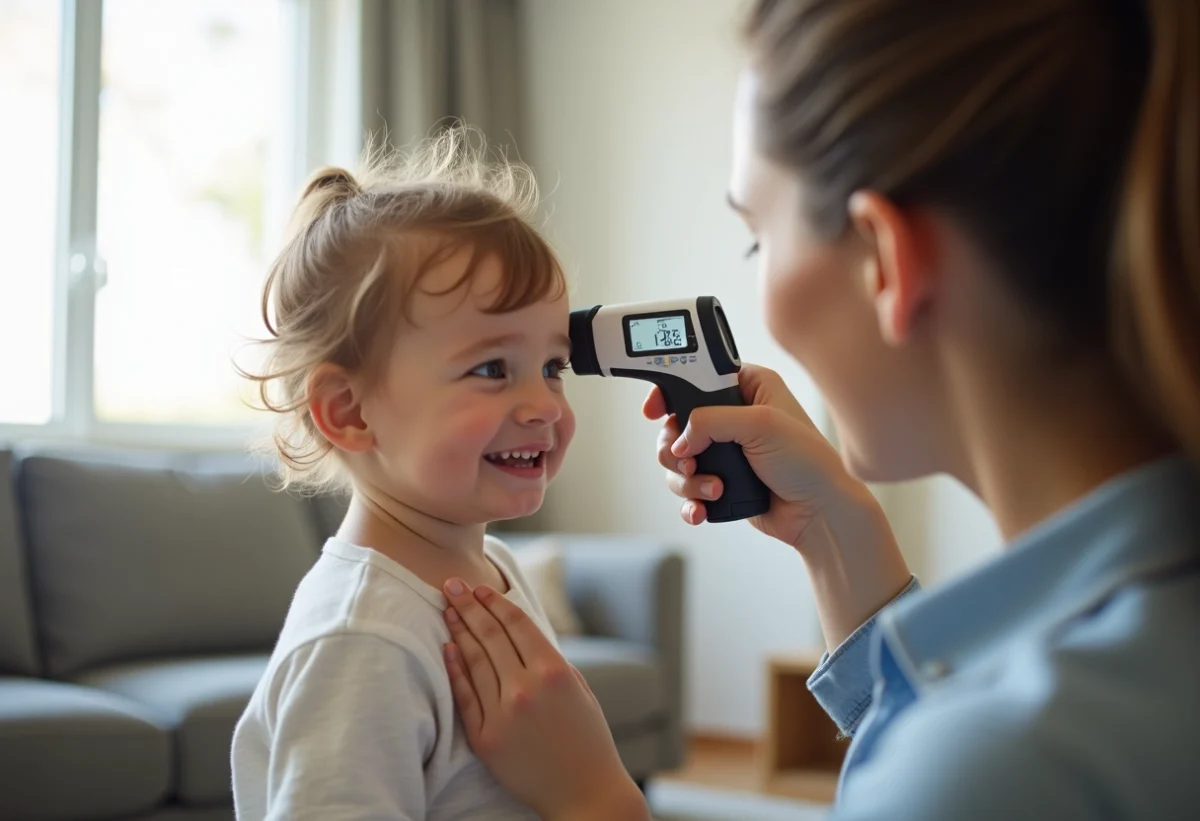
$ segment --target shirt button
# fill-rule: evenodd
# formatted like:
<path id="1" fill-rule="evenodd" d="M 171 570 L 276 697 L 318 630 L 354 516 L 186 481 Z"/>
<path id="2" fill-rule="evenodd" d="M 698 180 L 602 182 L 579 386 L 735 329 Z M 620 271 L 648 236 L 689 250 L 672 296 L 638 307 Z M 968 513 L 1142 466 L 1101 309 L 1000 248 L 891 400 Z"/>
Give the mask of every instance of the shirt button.
<path id="1" fill-rule="evenodd" d="M 938 680 L 944 678 L 949 672 L 949 666 L 943 660 L 937 659 L 933 659 L 923 663 L 920 669 L 923 677 L 930 680 Z"/>

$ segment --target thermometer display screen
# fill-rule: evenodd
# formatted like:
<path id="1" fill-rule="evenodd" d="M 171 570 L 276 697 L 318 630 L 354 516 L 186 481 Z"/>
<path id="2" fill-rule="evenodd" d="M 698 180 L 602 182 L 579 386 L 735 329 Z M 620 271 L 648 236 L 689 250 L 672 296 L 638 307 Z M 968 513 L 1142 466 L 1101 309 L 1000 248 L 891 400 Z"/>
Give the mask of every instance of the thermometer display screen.
<path id="1" fill-rule="evenodd" d="M 646 315 L 625 317 L 625 333 L 628 352 L 630 356 L 640 356 L 650 354 L 696 350 L 696 338 L 687 314 L 682 312 L 662 315 Z"/>

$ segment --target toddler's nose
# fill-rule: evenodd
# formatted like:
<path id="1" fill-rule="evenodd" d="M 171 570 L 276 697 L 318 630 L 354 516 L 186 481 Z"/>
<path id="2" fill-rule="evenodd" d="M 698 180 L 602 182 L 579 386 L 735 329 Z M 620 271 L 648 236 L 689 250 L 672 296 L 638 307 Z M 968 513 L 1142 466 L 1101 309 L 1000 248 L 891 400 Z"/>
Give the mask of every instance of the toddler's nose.
<path id="1" fill-rule="evenodd" d="M 563 415 L 563 396 L 551 390 L 543 384 L 527 391 L 522 397 L 516 412 L 517 421 L 524 425 L 552 424 L 558 421 Z"/>

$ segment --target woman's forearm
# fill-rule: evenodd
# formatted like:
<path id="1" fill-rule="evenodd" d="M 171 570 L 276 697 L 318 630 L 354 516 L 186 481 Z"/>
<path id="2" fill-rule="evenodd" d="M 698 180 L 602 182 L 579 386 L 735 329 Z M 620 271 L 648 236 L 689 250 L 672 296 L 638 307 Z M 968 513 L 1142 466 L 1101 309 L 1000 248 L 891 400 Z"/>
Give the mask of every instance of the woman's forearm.
<path id="1" fill-rule="evenodd" d="M 621 791 L 612 795 L 609 800 L 551 818 L 544 821 L 653 821 L 650 811 L 640 791 L 635 789 L 634 791 Z"/>
<path id="2" fill-rule="evenodd" d="M 797 545 L 806 563 L 827 648 L 831 653 L 859 627 L 904 589 L 911 579 L 911 574 L 900 552 L 893 533 L 879 503 L 864 485 L 854 482 L 806 527 L 801 543 Z"/>

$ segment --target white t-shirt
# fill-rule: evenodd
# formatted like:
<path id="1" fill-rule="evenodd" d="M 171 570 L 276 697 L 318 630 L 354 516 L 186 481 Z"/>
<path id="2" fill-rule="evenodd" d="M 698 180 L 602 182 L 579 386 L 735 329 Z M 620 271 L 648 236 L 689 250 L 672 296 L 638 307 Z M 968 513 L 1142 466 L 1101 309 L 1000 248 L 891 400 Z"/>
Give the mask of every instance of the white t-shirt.
<path id="1" fill-rule="evenodd" d="M 317 562 L 299 585 L 269 664 L 236 728 L 232 748 L 233 794 L 238 821 L 443 821 L 536 819 L 536 815 L 501 787 L 471 751 L 456 712 L 441 650 L 451 637 L 443 621 L 444 595 L 402 566 L 375 551 L 330 538 Z M 507 578 L 510 600 L 522 607 L 554 641 L 550 625 L 505 544 L 488 536 L 484 551 Z"/>

